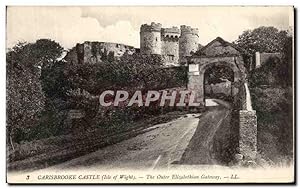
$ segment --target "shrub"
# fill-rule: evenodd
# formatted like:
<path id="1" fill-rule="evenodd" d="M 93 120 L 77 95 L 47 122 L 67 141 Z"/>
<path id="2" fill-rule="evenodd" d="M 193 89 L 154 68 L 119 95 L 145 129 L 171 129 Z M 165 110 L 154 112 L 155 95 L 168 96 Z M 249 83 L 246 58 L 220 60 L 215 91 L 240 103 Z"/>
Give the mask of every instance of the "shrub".
<path id="1" fill-rule="evenodd" d="M 258 148 L 262 156 L 266 158 L 271 160 L 276 161 L 283 156 L 287 158 L 292 158 L 293 154 L 293 125 L 292 118 L 293 120 L 292 105 L 292 88 L 283 88 L 279 87 L 275 88 L 261 88 L 257 87 L 251 89 L 251 91 L 253 106 L 257 113 L 258 131 Z"/>

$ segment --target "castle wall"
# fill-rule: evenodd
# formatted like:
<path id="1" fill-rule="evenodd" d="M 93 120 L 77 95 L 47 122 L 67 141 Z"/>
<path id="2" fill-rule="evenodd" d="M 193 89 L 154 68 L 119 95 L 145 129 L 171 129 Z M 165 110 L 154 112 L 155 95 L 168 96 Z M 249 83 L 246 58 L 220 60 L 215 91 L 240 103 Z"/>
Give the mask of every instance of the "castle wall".
<path id="1" fill-rule="evenodd" d="M 192 52 L 196 52 L 198 49 L 198 39 L 199 41 L 198 33 L 198 29 L 192 28 L 188 26 L 181 26 L 180 29 L 176 27 L 166 28 L 162 28 L 161 24 L 152 22 L 150 25 L 144 24 L 141 26 L 140 33 L 140 52 L 143 54 L 158 54 L 162 55 L 166 65 L 177 65 L 183 61 L 185 56 L 190 56 Z"/>
<path id="2" fill-rule="evenodd" d="M 161 54 L 163 55 L 166 62 L 166 64 L 178 64 L 179 60 L 179 43 L 178 39 L 165 38 L 163 42 L 162 43 L 162 52 Z"/>
<path id="3" fill-rule="evenodd" d="M 198 29 L 192 28 L 188 26 L 183 25 L 182 27 L 181 25 L 181 35 L 179 39 L 179 53 L 180 61 L 183 61 L 185 56 L 191 56 L 191 52 L 196 52 L 198 49 L 198 44 L 199 38 L 198 33 Z"/>
<path id="4" fill-rule="evenodd" d="M 179 60 L 179 42 L 180 32 L 179 28 L 175 27 L 171 27 L 173 28 L 163 28 L 162 31 L 162 50 L 161 54 L 164 56 L 165 64 L 168 65 L 174 65 L 178 64 Z"/>
<path id="5" fill-rule="evenodd" d="M 74 63 L 93 63 L 102 62 L 101 58 L 106 55 L 106 57 L 109 53 L 113 53 L 114 57 L 117 58 L 121 57 L 124 53 L 132 54 L 136 51 L 134 47 L 116 43 L 100 42 L 85 42 L 82 44 L 77 44 L 74 48 L 69 51 L 64 60 L 71 61 Z"/>
<path id="6" fill-rule="evenodd" d="M 189 53 L 198 51 L 198 29 L 192 28 L 188 26 L 181 26 L 180 29 L 176 27 L 166 28 L 162 28 L 162 24 L 153 22 L 149 25 L 143 24 L 140 29 L 140 53 L 145 54 L 157 54 L 162 55 L 164 61 L 166 65 L 179 65 L 180 62 L 184 63 L 185 57 L 192 55 Z M 132 54 L 137 51 L 134 47 L 116 43 L 100 42 L 91 42 L 87 41 L 82 44 L 78 44 L 66 55 L 64 59 L 76 63 L 93 63 L 102 62 L 103 56 L 107 56 L 109 53 L 114 55 L 114 57 L 120 57 L 125 53 Z"/>
<path id="7" fill-rule="evenodd" d="M 93 56 L 92 51 L 92 46 L 90 42 L 86 42 L 83 44 L 84 48 L 84 58 L 83 62 L 86 63 L 84 62 L 89 62 L 96 63 L 97 59 L 97 58 Z"/>
<path id="8" fill-rule="evenodd" d="M 83 45 L 79 44 L 78 44 L 70 50 L 66 55 L 64 58 L 64 60 L 68 61 L 68 62 L 76 64 L 80 64 L 83 63 L 84 51 Z"/>

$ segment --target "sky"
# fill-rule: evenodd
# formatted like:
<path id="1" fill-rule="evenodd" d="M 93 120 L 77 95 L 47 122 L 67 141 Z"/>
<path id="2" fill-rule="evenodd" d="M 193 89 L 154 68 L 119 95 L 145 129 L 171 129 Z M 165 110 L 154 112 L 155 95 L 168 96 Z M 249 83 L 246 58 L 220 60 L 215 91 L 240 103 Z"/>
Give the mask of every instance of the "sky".
<path id="1" fill-rule="evenodd" d="M 184 7 L 174 6 L 165 7 L 161 6 L 143 7 L 131 7 L 127 6 L 119 7 L 109 7 L 105 6 L 99 7 L 37 7 L 8 6 L 7 11 L 7 30 L 6 34 L 7 44 L 7 48 L 12 48 L 17 42 L 35 42 L 37 39 L 46 38 L 54 40 L 60 43 L 65 49 L 69 49 L 73 47 L 78 43 L 86 41 L 97 41 L 121 43 L 139 48 L 139 31 L 142 24 L 154 22 L 162 23 L 163 27 L 168 27 L 186 25 L 199 29 L 199 43 L 205 45 L 218 36 L 230 42 L 236 40 L 243 31 L 256 28 L 260 26 L 273 26 L 281 30 L 286 30 L 293 26 L 293 11 L 292 7 L 237 7 L 211 7 L 207 6 L 197 7 L 188 6 Z"/>

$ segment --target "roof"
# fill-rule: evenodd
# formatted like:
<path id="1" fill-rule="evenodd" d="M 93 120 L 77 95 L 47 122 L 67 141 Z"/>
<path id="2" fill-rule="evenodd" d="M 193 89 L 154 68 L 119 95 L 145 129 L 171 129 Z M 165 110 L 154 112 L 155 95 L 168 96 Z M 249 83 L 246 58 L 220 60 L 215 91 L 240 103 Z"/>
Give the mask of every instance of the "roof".
<path id="1" fill-rule="evenodd" d="M 220 37 L 217 37 L 217 38 L 213 40 L 205 46 L 195 53 L 195 56 L 205 56 L 209 57 L 226 56 L 233 56 L 240 55 L 240 53 L 237 47 L 233 44 L 226 41 Z"/>

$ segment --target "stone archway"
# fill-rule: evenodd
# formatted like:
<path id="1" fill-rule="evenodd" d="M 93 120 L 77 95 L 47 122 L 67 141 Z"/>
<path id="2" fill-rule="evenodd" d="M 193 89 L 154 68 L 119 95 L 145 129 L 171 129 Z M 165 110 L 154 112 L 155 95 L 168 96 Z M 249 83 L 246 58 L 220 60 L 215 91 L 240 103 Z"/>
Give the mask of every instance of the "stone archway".
<path id="1" fill-rule="evenodd" d="M 195 56 L 190 58 L 189 65 L 189 70 L 188 74 L 189 76 L 188 89 L 195 92 L 196 97 L 196 101 L 200 103 L 202 105 L 200 106 L 205 106 L 204 91 L 204 75 L 206 70 L 214 66 L 224 66 L 229 68 L 233 71 L 234 75 L 234 81 L 232 84 L 232 95 L 235 99 L 239 97 L 236 97 L 238 93 L 240 84 L 243 82 L 245 77 L 243 63 L 241 57 L 234 56 L 220 57 L 199 57 Z"/>
<path id="2" fill-rule="evenodd" d="M 204 95 L 205 99 L 210 98 L 218 98 L 229 101 L 231 100 L 233 96 L 231 84 L 234 82 L 234 73 L 232 69 L 228 66 L 226 66 L 222 64 L 216 64 L 212 66 L 209 66 L 204 73 Z"/>
<path id="3" fill-rule="evenodd" d="M 215 65 L 220 65 L 229 67 L 234 73 L 234 79 L 232 87 L 234 110 L 235 113 L 231 116 L 236 120 L 238 120 L 239 128 L 238 126 L 239 144 L 239 153 L 245 156 L 255 159 L 257 151 L 257 119 L 255 110 L 248 110 L 245 105 L 248 103 L 246 99 L 250 98 L 250 94 L 246 80 L 246 74 L 243 59 L 238 49 L 235 45 L 225 41 L 222 38 L 218 37 L 202 48 L 191 57 L 188 58 L 188 90 L 193 91 L 195 95 L 195 101 L 200 103 L 200 107 L 205 107 L 204 94 L 204 74 L 207 69 Z"/>

